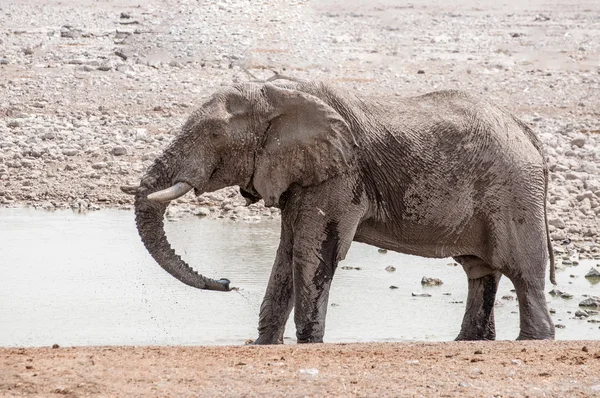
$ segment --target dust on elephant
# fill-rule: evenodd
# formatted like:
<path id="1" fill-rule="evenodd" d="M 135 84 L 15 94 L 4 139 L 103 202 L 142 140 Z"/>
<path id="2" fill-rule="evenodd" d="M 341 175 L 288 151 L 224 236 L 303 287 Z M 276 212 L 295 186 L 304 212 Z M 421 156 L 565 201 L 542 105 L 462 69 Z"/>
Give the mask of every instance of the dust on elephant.
<path id="1" fill-rule="evenodd" d="M 298 343 L 323 342 L 329 290 L 338 262 L 344 258 L 353 240 L 393 251 L 433 258 L 453 257 L 463 266 L 469 280 L 466 311 L 458 339 L 495 339 L 493 305 L 500 277 L 505 274 L 515 285 L 520 311 L 520 339 L 553 339 L 555 330 L 547 308 L 544 292 L 546 265 L 550 259 L 550 278 L 554 283 L 554 267 L 546 219 L 546 197 L 548 173 L 539 141 L 528 127 L 505 110 L 460 91 L 442 91 L 393 101 L 362 98 L 323 83 L 305 82 L 239 84 L 217 92 L 187 119 L 178 136 L 148 170 L 138 186 L 122 188 L 135 196 L 135 211 L 138 230 L 148 251 L 164 269 L 184 283 L 202 289 L 229 291 L 229 280 L 213 280 L 196 273 L 171 248 L 164 234 L 163 219 L 167 203 L 193 189 L 196 195 L 238 184 L 249 204 L 264 198 L 265 205 L 281 208 L 281 239 L 260 313 L 257 344 L 281 344 L 285 325 L 293 307 Z"/>

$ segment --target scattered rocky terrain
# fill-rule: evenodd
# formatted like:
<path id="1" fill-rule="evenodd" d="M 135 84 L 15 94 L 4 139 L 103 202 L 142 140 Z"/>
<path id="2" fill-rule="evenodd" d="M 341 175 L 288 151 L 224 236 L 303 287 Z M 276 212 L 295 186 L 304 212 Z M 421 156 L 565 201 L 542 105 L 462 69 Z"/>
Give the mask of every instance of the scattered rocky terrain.
<path id="1" fill-rule="evenodd" d="M 599 236 L 600 196 L 600 4 L 594 0 L 579 0 L 574 3 L 518 2 L 514 0 L 495 6 L 464 0 L 450 4 L 435 0 L 398 5 L 391 0 L 344 2 L 331 0 L 314 2 L 296 0 L 251 2 L 227 0 L 213 1 L 184 0 L 104 2 L 89 0 L 40 1 L 6 0 L 0 2 L 0 175 L 0 204 L 4 206 L 32 206 L 48 209 L 70 207 L 78 211 L 130 206 L 131 199 L 117 189 L 120 185 L 137 181 L 144 170 L 170 141 L 188 115 L 207 96 L 223 85 L 271 77 L 274 71 L 305 79 L 318 79 L 380 97 L 417 95 L 438 89 L 463 89 L 503 104 L 533 127 L 544 143 L 552 176 L 549 191 L 549 220 L 552 238 L 557 242 L 572 241 L 582 258 L 600 258 Z M 195 198 L 186 196 L 169 209 L 171 219 L 187 214 L 251 221 L 278 216 L 277 209 L 265 209 L 260 203 L 247 208 L 234 187 Z M 565 259 L 569 261 L 573 254 L 556 244 Z"/>

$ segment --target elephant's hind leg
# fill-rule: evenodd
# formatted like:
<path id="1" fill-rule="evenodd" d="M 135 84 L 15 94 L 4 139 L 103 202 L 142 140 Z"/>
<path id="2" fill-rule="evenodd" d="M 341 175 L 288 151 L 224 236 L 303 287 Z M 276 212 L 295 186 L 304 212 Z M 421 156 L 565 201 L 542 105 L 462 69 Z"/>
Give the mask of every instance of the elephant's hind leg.
<path id="1" fill-rule="evenodd" d="M 493 270 L 482 260 L 474 256 L 460 256 L 455 258 L 463 267 L 468 277 L 468 293 L 466 309 L 460 332 L 455 340 L 494 340 L 495 336 L 494 303 L 499 281 L 501 277 L 501 273 Z"/>
<path id="2" fill-rule="evenodd" d="M 515 288 L 518 300 L 520 321 L 520 333 L 517 339 L 554 339 L 555 329 L 547 307 L 545 292 L 546 264 L 548 260 L 548 249 L 545 230 L 545 223 L 541 217 L 536 226 L 535 219 L 528 222 L 509 224 L 510 229 L 502 234 L 506 239 L 498 242 L 495 263 L 505 276 L 511 280 Z"/>
<path id="3" fill-rule="evenodd" d="M 555 335 L 555 330 L 553 322 L 548 311 L 544 289 L 545 266 L 539 265 L 539 271 L 534 274 L 518 272 L 506 274 L 513 283 L 517 294 L 519 304 L 520 326 L 520 333 L 516 340 L 531 340 L 554 339 Z"/>

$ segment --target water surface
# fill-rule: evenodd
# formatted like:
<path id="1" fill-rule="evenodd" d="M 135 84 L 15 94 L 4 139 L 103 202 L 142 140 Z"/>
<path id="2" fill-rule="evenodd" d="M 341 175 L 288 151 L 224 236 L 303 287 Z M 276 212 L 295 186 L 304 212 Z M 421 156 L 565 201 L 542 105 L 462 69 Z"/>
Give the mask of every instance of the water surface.
<path id="1" fill-rule="evenodd" d="M 166 224 L 167 234 L 179 254 L 200 272 L 212 277 L 228 277 L 240 292 L 209 292 L 191 288 L 177 281 L 158 266 L 145 250 L 136 231 L 132 211 L 109 210 L 82 214 L 65 211 L 49 211 L 0 208 L 0 346 L 95 345 L 194 345 L 243 344 L 245 340 L 255 338 L 259 307 L 267 283 L 279 238 L 279 222 L 265 221 L 254 224 L 192 218 Z M 434 260 L 390 252 L 382 254 L 374 247 L 354 242 L 347 257 L 339 267 L 361 267 L 360 271 L 338 268 L 331 290 L 325 338 L 327 342 L 428 340 L 433 341 L 452 340 L 459 332 L 466 296 L 466 276 L 460 267 L 450 265 L 451 259 Z M 559 288 L 575 296 L 570 300 L 548 296 L 555 322 L 566 325 L 566 329 L 557 329 L 557 339 L 599 339 L 599 324 L 572 318 L 584 294 L 600 295 L 600 284 L 594 285 L 582 276 L 598 261 L 581 261 L 580 265 L 558 272 Z M 499 339 L 514 339 L 518 334 L 518 309 L 516 300 L 502 300 L 503 295 L 515 296 L 509 281 L 503 277 L 499 290 L 496 311 L 497 335 Z M 423 288 L 420 283 L 422 276 L 441 278 L 445 283 L 440 287 Z M 293 323 L 289 321 L 285 336 L 287 342 L 295 341 Z M 429 292 L 433 297 L 412 297 L 411 292 Z M 390 273 L 384 269 L 391 264 L 398 270 Z"/>

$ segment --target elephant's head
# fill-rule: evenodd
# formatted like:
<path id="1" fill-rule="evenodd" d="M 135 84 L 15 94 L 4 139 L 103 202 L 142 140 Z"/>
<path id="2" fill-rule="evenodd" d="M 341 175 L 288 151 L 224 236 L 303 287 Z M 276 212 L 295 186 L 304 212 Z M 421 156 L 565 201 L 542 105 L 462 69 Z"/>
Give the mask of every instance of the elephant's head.
<path id="1" fill-rule="evenodd" d="M 154 258 L 165 270 L 184 283 L 201 289 L 218 290 L 229 290 L 228 279 L 214 280 L 200 275 L 191 268 L 171 249 L 164 232 L 163 217 L 168 203 L 193 189 L 197 195 L 237 184 L 250 202 L 263 198 L 267 206 L 277 206 L 281 196 L 292 183 L 306 186 L 318 184 L 332 177 L 348 171 L 353 163 L 354 140 L 348 126 L 339 113 L 315 95 L 309 94 L 300 88 L 310 88 L 317 93 L 321 86 L 309 84 L 288 84 L 284 86 L 269 84 L 243 84 L 219 91 L 191 115 L 176 138 L 145 174 L 139 187 L 122 187 L 122 191 L 135 195 L 135 210 L 137 227 L 143 243 Z"/>

